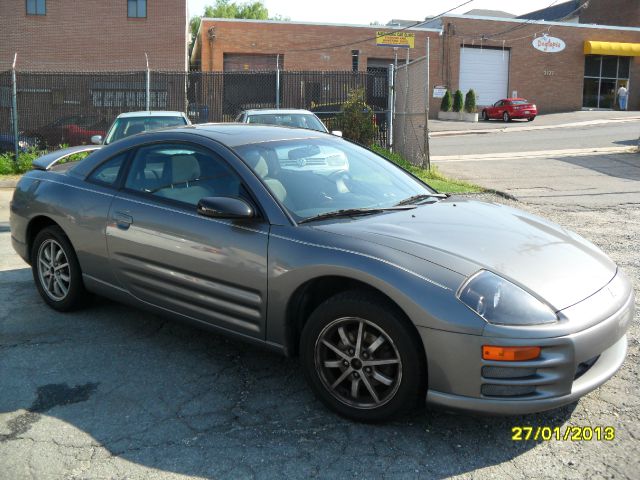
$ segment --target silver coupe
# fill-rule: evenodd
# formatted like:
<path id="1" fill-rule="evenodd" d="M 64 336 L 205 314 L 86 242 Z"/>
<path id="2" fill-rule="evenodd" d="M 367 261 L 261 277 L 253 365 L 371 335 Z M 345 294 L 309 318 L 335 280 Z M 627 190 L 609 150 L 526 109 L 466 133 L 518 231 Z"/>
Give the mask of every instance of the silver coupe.
<path id="1" fill-rule="evenodd" d="M 581 237 L 549 221 L 506 206 L 443 195 L 379 155 L 338 137 L 316 131 L 269 126 L 208 124 L 143 133 L 103 146 L 77 147 L 48 154 L 34 161 L 35 169 L 21 177 L 11 204 L 11 232 L 14 249 L 31 265 L 36 286 L 47 305 L 64 312 L 86 303 L 91 292 L 249 341 L 287 355 L 299 355 L 310 387 L 328 407 L 349 418 L 366 421 L 384 419 L 425 402 L 480 412 L 520 414 L 554 408 L 575 401 L 610 378 L 620 368 L 627 350 L 626 332 L 633 316 L 634 296 L 629 279 L 602 251 Z M 83 160 L 63 162 L 66 157 L 84 150 L 92 152 Z M 314 158 L 327 159 L 315 170 Z"/>

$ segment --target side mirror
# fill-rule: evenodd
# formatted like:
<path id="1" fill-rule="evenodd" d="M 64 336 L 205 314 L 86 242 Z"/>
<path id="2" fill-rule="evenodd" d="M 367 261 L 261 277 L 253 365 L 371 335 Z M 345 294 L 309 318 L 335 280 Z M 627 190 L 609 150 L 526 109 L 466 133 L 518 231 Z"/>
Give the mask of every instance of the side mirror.
<path id="1" fill-rule="evenodd" d="M 335 130 L 337 131 L 333 131 L 330 133 L 336 136 L 341 137 L 343 136 L 343 135 L 342 131 L 339 131 Z"/>
<path id="2" fill-rule="evenodd" d="M 255 214 L 253 207 L 244 200 L 238 197 L 231 197 L 219 196 L 217 197 L 206 197 L 201 199 L 198 203 L 197 210 L 200 215 L 213 218 L 238 219 L 244 219 L 253 218 Z"/>
<path id="3" fill-rule="evenodd" d="M 100 135 L 95 135 L 91 137 L 91 142 L 92 144 L 101 145 L 103 140 L 103 137 Z"/>

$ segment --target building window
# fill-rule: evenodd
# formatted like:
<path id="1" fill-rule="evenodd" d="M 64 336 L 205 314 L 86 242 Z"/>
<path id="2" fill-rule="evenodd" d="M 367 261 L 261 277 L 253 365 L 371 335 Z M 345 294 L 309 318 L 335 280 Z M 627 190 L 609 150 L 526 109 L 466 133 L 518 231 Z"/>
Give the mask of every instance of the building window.
<path id="1" fill-rule="evenodd" d="M 359 69 L 359 50 L 352 50 L 351 55 L 352 53 L 352 70 L 354 71 L 358 71 Z"/>
<path id="2" fill-rule="evenodd" d="M 585 62 L 583 96 L 583 107 L 592 108 L 600 108 L 611 109 L 615 107 L 616 97 L 616 93 L 622 85 L 627 86 L 629 79 L 630 57 L 621 57 L 615 56 L 585 55 Z"/>
<path id="3" fill-rule="evenodd" d="M 27 15 L 46 15 L 46 0 L 26 0 L 26 11 Z"/>
<path id="4" fill-rule="evenodd" d="M 147 0 L 128 0 L 128 18 L 147 18 Z"/>

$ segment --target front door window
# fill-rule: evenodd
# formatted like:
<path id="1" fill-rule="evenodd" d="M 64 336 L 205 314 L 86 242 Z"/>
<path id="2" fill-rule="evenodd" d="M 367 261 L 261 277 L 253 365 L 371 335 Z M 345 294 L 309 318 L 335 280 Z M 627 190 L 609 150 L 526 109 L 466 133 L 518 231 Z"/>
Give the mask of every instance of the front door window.
<path id="1" fill-rule="evenodd" d="M 630 57 L 607 56 L 595 55 L 586 55 L 585 60 L 584 86 L 583 89 L 583 107 L 590 108 L 598 108 L 611 109 L 615 107 L 616 95 L 617 90 L 621 84 L 627 85 L 629 77 L 629 73 Z"/>

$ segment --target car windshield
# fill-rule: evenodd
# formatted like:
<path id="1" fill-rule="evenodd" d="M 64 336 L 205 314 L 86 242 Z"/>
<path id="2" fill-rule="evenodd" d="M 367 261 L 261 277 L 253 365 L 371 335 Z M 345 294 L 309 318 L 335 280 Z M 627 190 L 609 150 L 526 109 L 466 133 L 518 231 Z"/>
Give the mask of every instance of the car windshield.
<path id="1" fill-rule="evenodd" d="M 390 162 L 368 150 L 343 140 L 330 138 L 315 138 L 277 141 L 246 145 L 234 148 L 239 156 L 244 159 L 295 219 L 299 221 L 341 210 L 350 211 L 357 209 L 382 209 L 395 207 L 409 200 L 418 202 L 419 196 L 431 196 L 435 191 Z"/>
<path id="2" fill-rule="evenodd" d="M 116 119 L 109 131 L 105 143 L 106 145 L 115 141 L 135 134 L 167 127 L 178 126 L 182 126 L 188 124 L 183 116 L 146 116 L 144 117 L 129 117 Z"/>
<path id="3" fill-rule="evenodd" d="M 275 125 L 294 127 L 326 132 L 327 130 L 322 122 L 313 114 L 305 114 L 302 113 L 298 114 L 254 114 L 248 115 L 247 123 Z"/>

